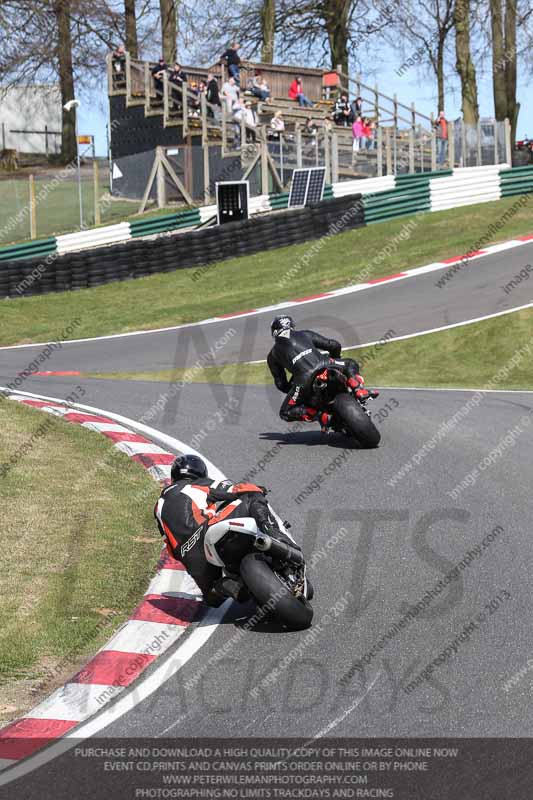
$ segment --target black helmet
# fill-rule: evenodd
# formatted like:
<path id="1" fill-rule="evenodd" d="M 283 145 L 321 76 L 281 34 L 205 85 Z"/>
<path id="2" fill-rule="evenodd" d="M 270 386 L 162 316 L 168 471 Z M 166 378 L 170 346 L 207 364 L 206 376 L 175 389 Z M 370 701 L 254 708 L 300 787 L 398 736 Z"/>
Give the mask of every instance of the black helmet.
<path id="1" fill-rule="evenodd" d="M 176 457 L 171 467 L 171 481 L 175 482 L 181 479 L 188 478 L 203 478 L 207 477 L 207 468 L 205 463 L 200 457 L 193 455 L 181 455 Z"/>
<path id="2" fill-rule="evenodd" d="M 277 336 L 281 332 L 287 330 L 294 329 L 295 325 L 294 321 L 292 317 L 287 315 L 280 315 L 275 318 L 271 324 L 271 332 L 272 336 Z"/>

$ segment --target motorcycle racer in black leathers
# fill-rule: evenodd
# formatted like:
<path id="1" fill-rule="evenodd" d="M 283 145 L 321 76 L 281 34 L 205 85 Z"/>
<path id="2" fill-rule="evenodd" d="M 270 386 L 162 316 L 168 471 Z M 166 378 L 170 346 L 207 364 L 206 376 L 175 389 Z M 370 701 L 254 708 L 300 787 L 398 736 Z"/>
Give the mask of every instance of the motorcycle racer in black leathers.
<path id="1" fill-rule="evenodd" d="M 332 362 L 347 376 L 347 385 L 356 391 L 356 395 L 363 400 L 371 394 L 364 388 L 364 380 L 359 373 L 359 364 L 351 358 L 340 359 L 342 346 L 337 340 L 328 338 L 312 330 L 296 330 L 294 321 L 290 316 L 282 315 L 272 320 L 271 331 L 275 342 L 266 359 L 277 389 L 288 394 L 280 407 L 280 417 L 287 421 L 313 421 L 317 419 L 318 410 L 314 406 L 314 400 L 312 390 L 312 380 L 318 369 L 328 367 Z M 323 430 L 327 432 L 332 416 L 324 411 L 319 420 Z M 291 375 L 291 379 L 287 379 L 287 372 Z"/>
<path id="2" fill-rule="evenodd" d="M 271 512 L 265 497 L 267 489 L 250 483 L 235 484 L 228 480 L 218 481 L 208 477 L 206 464 L 199 456 L 183 455 L 176 458 L 171 467 L 171 484 L 163 489 L 154 509 L 154 515 L 160 532 L 171 556 L 181 561 L 202 592 L 207 605 L 217 607 L 229 597 L 242 602 L 247 599 L 247 591 L 240 578 L 224 576 L 222 568 L 208 563 L 204 553 L 204 537 L 209 526 L 229 517 L 252 516 L 262 532 L 273 538 L 290 544 L 292 548 L 300 549 L 298 545 L 281 531 Z"/>

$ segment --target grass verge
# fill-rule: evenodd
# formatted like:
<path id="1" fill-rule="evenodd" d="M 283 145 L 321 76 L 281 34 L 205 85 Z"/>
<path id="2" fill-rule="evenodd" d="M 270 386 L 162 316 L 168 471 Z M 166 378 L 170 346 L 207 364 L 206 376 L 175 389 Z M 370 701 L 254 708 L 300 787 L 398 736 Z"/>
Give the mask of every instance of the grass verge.
<path id="1" fill-rule="evenodd" d="M 4 508 L 0 562 L 0 721 L 16 717 L 71 676 L 128 616 L 143 595 L 162 546 L 151 513 L 158 487 L 141 466 L 113 448 L 103 436 L 4 398 L 0 402 L 0 423 L 3 434 L 0 444 L 0 499 Z M 23 456 L 15 458 L 39 430 L 41 434 Z M 13 456 L 15 461 L 6 472 L 5 467 Z"/>
<path id="2" fill-rule="evenodd" d="M 391 341 L 367 348 L 344 351 L 344 355 L 350 355 L 358 361 L 368 385 L 483 388 L 502 367 L 525 346 L 529 345 L 531 349 L 510 372 L 503 386 L 493 388 L 520 389 L 533 389 L 533 309 L 527 309 L 492 319 L 402 341 Z M 194 371 L 194 382 L 237 384 L 271 384 L 272 378 L 266 364 L 230 364 L 219 367 L 210 367 Z M 184 369 L 134 373 L 92 374 L 88 377 L 165 381 L 190 380 L 190 371 Z"/>
<path id="3" fill-rule="evenodd" d="M 406 227 L 412 218 L 405 218 L 335 235 L 326 240 L 304 266 L 298 260 L 310 250 L 310 242 L 210 265 L 200 272 L 194 268 L 79 291 L 16 299 L 3 303 L 1 345 L 55 340 L 63 328 L 73 319 L 80 319 L 75 337 L 86 337 L 168 326 L 265 305 L 383 276 L 469 251 L 477 240 L 485 234 L 489 225 L 497 223 L 506 210 L 517 204 L 517 197 L 460 209 L 419 215 L 410 229 Z M 500 241 L 533 231 L 531 209 L 525 204 L 501 228 Z M 403 231 L 407 231 L 407 236 L 391 244 Z M 392 253 L 384 254 L 386 244 L 391 245 Z"/>

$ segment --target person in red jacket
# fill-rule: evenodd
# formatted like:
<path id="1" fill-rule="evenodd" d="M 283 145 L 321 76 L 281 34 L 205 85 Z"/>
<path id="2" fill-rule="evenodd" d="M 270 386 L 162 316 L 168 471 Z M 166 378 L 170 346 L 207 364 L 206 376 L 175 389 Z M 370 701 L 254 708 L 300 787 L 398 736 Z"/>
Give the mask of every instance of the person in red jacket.
<path id="1" fill-rule="evenodd" d="M 289 98 L 293 100 L 297 100 L 300 106 L 305 107 L 305 106 L 310 107 L 314 106 L 313 102 L 308 98 L 306 96 L 303 91 L 302 82 L 300 76 L 296 76 L 290 85 L 288 94 Z"/>

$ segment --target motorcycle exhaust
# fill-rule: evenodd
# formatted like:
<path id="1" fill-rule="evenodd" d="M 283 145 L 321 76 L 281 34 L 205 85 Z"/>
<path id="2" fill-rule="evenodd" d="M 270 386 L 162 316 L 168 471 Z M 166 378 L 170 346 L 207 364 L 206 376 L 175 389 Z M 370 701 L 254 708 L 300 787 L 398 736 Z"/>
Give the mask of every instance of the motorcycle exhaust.
<path id="1" fill-rule="evenodd" d="M 303 554 L 286 543 L 276 540 L 265 534 L 259 534 L 255 540 L 255 547 L 262 552 L 267 552 L 272 556 L 281 560 L 288 561 L 301 566 L 304 562 Z"/>

